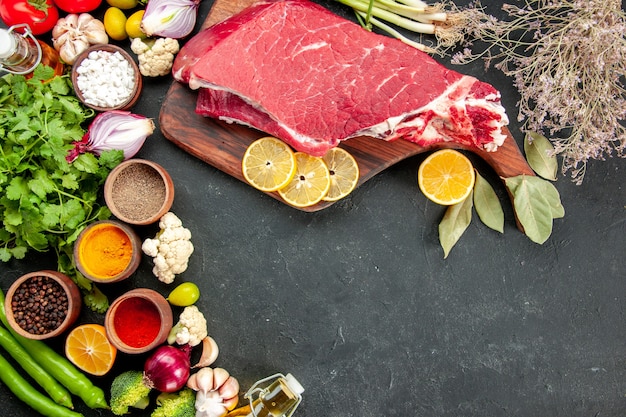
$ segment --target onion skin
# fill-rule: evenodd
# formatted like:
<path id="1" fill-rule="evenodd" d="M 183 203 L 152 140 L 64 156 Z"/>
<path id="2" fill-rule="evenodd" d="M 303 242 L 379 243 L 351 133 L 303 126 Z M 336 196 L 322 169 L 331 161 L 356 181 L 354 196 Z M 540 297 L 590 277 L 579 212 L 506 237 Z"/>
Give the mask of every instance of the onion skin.
<path id="1" fill-rule="evenodd" d="M 167 392 L 169 393 L 178 391 L 185 386 L 190 375 L 190 349 L 181 349 L 167 344 L 156 349 L 152 355 L 146 361 L 144 367 L 144 384 L 161 392 Z"/>

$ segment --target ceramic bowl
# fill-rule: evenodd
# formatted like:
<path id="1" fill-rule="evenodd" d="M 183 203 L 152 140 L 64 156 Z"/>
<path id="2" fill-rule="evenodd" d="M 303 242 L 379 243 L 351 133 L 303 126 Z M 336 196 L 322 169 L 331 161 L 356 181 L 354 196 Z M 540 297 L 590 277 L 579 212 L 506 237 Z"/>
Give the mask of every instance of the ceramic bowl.
<path id="1" fill-rule="evenodd" d="M 174 199 L 174 186 L 171 176 L 163 167 L 152 161 L 141 159 L 130 159 L 123 162 L 113 169 L 107 177 L 104 187 L 104 197 L 108 207 L 116 218 L 126 223 L 137 225 L 147 225 L 157 222 L 166 213 L 170 210 Z"/>
<path id="2" fill-rule="evenodd" d="M 10 326 L 15 332 L 29 339 L 42 340 L 57 336 L 65 332 L 76 320 L 80 314 L 82 306 L 81 292 L 75 283 L 67 276 L 59 272 L 51 270 L 40 270 L 23 275 L 14 282 L 7 291 L 5 301 L 5 313 Z M 52 325 L 40 332 L 34 331 L 29 331 L 27 326 L 23 324 L 23 320 L 28 320 L 21 315 L 38 310 L 36 306 L 44 304 L 49 305 L 50 302 L 56 302 L 67 308 L 66 314 L 57 325 Z M 50 293 L 42 288 L 43 283 L 37 283 L 39 277 L 53 280 L 58 286 L 57 288 L 65 294 L 66 301 L 61 301 L 59 296 Z M 22 290 L 34 291 L 37 289 L 41 292 L 37 295 L 31 295 L 31 299 L 20 296 Z M 20 300 L 26 303 L 34 303 L 34 304 L 22 306 L 23 313 L 18 313 L 18 308 L 13 305 Z M 42 305 L 43 314 L 52 314 L 54 310 L 46 311 Z"/>
<path id="3" fill-rule="evenodd" d="M 109 340 L 118 350 L 130 354 L 138 354 L 147 352 L 166 342 L 169 333 L 173 326 L 173 315 L 171 307 L 165 298 L 154 290 L 146 288 L 137 288 L 127 292 L 112 302 L 105 316 L 105 323 L 106 333 Z M 149 315 L 158 320 L 158 327 L 152 330 L 147 324 Z"/>
<path id="4" fill-rule="evenodd" d="M 136 271 L 140 263 L 142 255 L 142 241 L 135 231 L 128 225 L 116 220 L 102 220 L 91 223 L 80 233 L 74 245 L 73 254 L 77 269 L 87 278 L 92 281 L 102 283 L 114 283 L 128 278 Z M 119 258 L 119 260 L 111 259 L 111 257 Z"/>
<path id="5" fill-rule="evenodd" d="M 122 48 L 111 44 L 93 45 L 78 55 L 72 67 L 71 74 L 71 79 L 76 95 L 81 102 L 87 106 L 97 111 L 103 112 L 113 110 L 127 110 L 135 105 L 141 93 L 143 85 L 143 81 L 142 76 L 137 65 L 129 53 Z M 79 72 L 84 60 L 90 59 L 90 53 L 101 51 L 112 53 L 119 52 L 126 60 L 130 65 L 134 73 L 133 78 L 133 87 L 128 98 L 116 105 L 108 106 L 88 101 L 79 86 Z M 101 85 L 97 85 L 105 92 L 114 90 L 109 81 L 103 80 Z"/>

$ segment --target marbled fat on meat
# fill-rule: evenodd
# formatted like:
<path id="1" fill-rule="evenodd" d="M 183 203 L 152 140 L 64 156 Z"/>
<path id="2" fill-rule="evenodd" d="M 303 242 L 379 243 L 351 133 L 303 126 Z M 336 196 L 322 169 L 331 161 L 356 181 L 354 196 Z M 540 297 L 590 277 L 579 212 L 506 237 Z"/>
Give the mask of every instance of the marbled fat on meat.
<path id="1" fill-rule="evenodd" d="M 498 91 L 488 84 L 446 68 L 424 53 L 389 37 L 372 33 L 308 0 L 281 0 L 259 2 L 227 20 L 202 31 L 187 42 L 174 62 L 173 76 L 193 89 L 200 89 L 196 110 L 199 114 L 250 126 L 280 138 L 297 150 L 320 156 L 343 140 L 358 136 L 369 136 L 386 140 L 405 139 L 423 146 L 442 141 L 454 141 L 465 146 L 495 151 L 505 138 L 500 129 L 508 122 Z"/>

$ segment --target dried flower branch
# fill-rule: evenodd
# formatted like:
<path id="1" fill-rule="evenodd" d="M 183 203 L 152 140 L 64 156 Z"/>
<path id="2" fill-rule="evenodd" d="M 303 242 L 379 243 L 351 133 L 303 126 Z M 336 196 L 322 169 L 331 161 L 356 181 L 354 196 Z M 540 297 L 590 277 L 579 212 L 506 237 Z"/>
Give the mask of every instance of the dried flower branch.
<path id="1" fill-rule="evenodd" d="M 582 183 L 588 161 L 592 159 L 601 160 L 616 155 L 620 157 L 626 156 L 626 129 L 623 122 L 626 116 L 626 105 L 624 84 L 626 72 L 626 19 L 619 0 L 525 0 L 525 7 L 504 5 L 503 9 L 512 20 L 501 21 L 485 13 L 479 3 L 474 3 L 465 14 L 469 21 L 467 32 L 470 38 L 486 42 L 483 52 L 474 53 L 469 47 L 454 56 L 452 63 L 463 64 L 482 58 L 487 66 L 493 65 L 512 78 L 520 94 L 518 121 L 523 122 L 525 131 L 544 132 L 554 144 L 555 152 L 563 157 L 561 170 L 565 175 L 569 170 L 573 180 L 578 184 Z"/>

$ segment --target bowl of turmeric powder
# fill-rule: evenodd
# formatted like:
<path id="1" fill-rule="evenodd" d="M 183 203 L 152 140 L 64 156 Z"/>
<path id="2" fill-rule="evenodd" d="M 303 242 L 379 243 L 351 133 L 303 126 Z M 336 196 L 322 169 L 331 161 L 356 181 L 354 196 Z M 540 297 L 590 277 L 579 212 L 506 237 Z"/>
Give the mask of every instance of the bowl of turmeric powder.
<path id="1" fill-rule="evenodd" d="M 87 278 L 95 282 L 104 283 L 118 282 L 131 276 L 137 269 L 140 263 L 142 254 L 141 247 L 142 243 L 140 238 L 130 226 L 116 220 L 101 220 L 93 223 L 86 227 L 79 235 L 74 246 L 73 253 L 77 269 Z"/>

